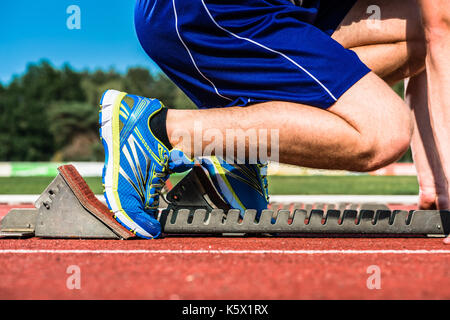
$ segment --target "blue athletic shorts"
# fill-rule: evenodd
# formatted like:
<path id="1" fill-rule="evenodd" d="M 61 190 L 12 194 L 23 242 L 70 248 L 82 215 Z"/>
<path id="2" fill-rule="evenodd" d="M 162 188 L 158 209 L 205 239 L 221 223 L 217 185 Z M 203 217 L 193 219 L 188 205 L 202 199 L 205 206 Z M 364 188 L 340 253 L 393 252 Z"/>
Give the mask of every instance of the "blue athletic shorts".
<path id="1" fill-rule="evenodd" d="M 138 0 L 135 9 L 135 26 L 139 40 L 145 51 L 176 85 L 180 87 L 199 108 L 211 108 L 248 105 L 268 101 L 289 101 L 324 108 L 330 107 L 347 90 L 370 71 L 353 52 L 344 48 L 330 36 L 357 0 L 305 0 L 302 7 L 296 6 L 288 0 Z"/>

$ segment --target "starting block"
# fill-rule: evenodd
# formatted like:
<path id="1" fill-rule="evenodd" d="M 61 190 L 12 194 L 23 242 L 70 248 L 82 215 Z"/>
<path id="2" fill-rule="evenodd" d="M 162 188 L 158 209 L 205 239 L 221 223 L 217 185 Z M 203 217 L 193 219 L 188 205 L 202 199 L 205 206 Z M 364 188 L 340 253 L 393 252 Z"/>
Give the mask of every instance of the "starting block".
<path id="1" fill-rule="evenodd" d="M 87 184 L 72 165 L 66 165 L 58 168 L 59 173 L 35 202 L 35 209 L 13 209 L 0 221 L 0 237 L 37 237 L 50 238 L 127 239 L 134 237 L 135 235 L 117 223 L 109 209 L 94 195 Z"/>
<path id="2" fill-rule="evenodd" d="M 289 210 L 264 210 L 258 218 L 255 210 L 246 210 L 242 216 L 240 211 L 231 209 L 216 191 L 207 174 L 201 167 L 196 166 L 160 201 L 161 205 L 158 216 L 164 234 L 280 234 L 318 234 L 324 236 L 333 234 L 380 235 L 401 235 L 444 236 L 450 233 L 450 211 L 406 211 L 398 210 L 392 211 L 384 204 L 292 204 Z M 13 209 L 0 221 L 0 238 L 22 238 L 26 237 L 100 239 L 135 239 L 135 234 L 127 230 L 116 221 L 110 211 L 93 193 L 72 164 L 58 167 L 59 174 L 42 193 L 35 203 L 35 209 Z"/>

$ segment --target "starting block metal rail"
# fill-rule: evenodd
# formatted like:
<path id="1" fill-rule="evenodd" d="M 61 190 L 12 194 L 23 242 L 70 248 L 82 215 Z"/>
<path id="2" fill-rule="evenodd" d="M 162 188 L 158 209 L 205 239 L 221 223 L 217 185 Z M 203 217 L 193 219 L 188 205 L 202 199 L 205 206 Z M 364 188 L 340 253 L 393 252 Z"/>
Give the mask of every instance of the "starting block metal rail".
<path id="1" fill-rule="evenodd" d="M 443 236 L 449 233 L 449 212 L 431 211 L 419 211 L 409 212 L 405 211 L 365 210 L 358 211 L 354 210 L 347 210 L 343 211 L 335 210 L 324 211 L 320 210 L 313 210 L 309 212 L 305 210 L 297 210 L 293 212 L 286 210 L 281 210 L 277 212 L 270 210 L 263 211 L 258 221 L 256 219 L 256 210 L 247 210 L 241 220 L 239 210 L 230 210 L 225 215 L 223 210 L 215 209 L 209 212 L 203 209 L 193 211 L 182 209 L 177 211 L 170 210 L 167 214 L 162 213 L 160 220 L 166 233 L 181 233 L 185 234 L 192 233 L 200 234 L 235 233 L 255 234 L 264 233 L 291 234 L 298 233 L 302 234 L 311 233 L 324 235 L 329 234 L 385 234 L 408 235 L 417 234 L 426 235 Z"/>
<path id="2" fill-rule="evenodd" d="M 162 205 L 158 218 L 165 234 L 318 234 L 324 236 L 334 234 L 349 234 L 368 235 L 373 234 L 446 236 L 450 231 L 450 211 L 392 211 L 384 204 L 290 204 L 291 210 L 264 210 L 258 218 L 255 210 L 248 210 L 241 216 L 240 210 L 230 210 L 215 190 L 205 172 L 199 166 L 195 168 L 167 194 L 166 201 L 161 201 Z M 73 166 L 67 165 L 58 168 L 59 174 L 44 191 L 35 203 L 35 209 L 13 209 L 0 221 L 0 238 L 35 237 L 47 238 L 130 239 L 135 237 L 134 233 L 127 230 L 118 223 L 105 205 L 99 201 Z M 273 203 L 272 207 L 283 207 Z"/>

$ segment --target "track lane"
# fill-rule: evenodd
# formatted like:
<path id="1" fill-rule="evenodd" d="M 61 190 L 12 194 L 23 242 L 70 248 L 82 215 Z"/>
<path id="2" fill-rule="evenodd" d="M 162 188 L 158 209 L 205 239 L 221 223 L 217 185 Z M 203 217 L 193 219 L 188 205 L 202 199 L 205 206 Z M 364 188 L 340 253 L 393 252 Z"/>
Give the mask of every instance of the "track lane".
<path id="1" fill-rule="evenodd" d="M 0 299 L 450 299 L 450 248 L 443 245 L 442 239 L 410 238 L 348 238 L 343 237 L 327 238 L 314 237 L 304 238 L 291 237 L 279 238 L 217 238 L 172 236 L 164 239 L 150 241 L 142 240 L 122 241 L 100 240 L 52 240 L 46 239 L 0 240 Z M 369 290 L 366 285 L 368 277 L 367 267 L 377 265 L 381 269 L 382 290 Z M 70 276 L 66 269 L 73 264 L 81 268 L 81 290 L 69 290 L 66 285 Z M 12 206 L 0 205 L 0 220 Z M 29 203 L 19 207 L 33 207 Z"/>
<path id="2" fill-rule="evenodd" d="M 326 238 L 232 238 L 174 237 L 161 240 L 146 241 L 68 240 L 48 240 L 36 239 L 0 241 L 0 250 L 105 250 L 104 254 L 92 252 L 75 254 L 67 253 L 6 253 L 0 254 L 0 299 L 6 299 L 321 299 L 450 299 L 450 253 L 407 254 L 405 250 L 444 250 L 448 252 L 441 239 L 420 239 L 412 238 L 400 239 Z M 295 250 L 311 250 L 318 253 L 308 254 L 261 253 L 257 254 L 222 254 L 216 250 Z M 368 277 L 367 268 L 372 265 L 380 266 L 382 284 L 382 290 L 369 290 L 366 285 Z M 81 271 L 81 290 L 68 290 L 66 284 L 69 275 L 65 272 L 70 265 L 78 265 Z M 319 254 L 321 250 L 394 250 L 400 253 L 341 254 L 337 253 Z M 202 250 L 211 252 L 204 254 L 181 254 L 173 252 L 177 250 Z M 125 253 L 107 254 L 112 250 L 144 250 L 143 253 L 129 254 Z M 144 252 L 149 250 L 161 252 Z"/>

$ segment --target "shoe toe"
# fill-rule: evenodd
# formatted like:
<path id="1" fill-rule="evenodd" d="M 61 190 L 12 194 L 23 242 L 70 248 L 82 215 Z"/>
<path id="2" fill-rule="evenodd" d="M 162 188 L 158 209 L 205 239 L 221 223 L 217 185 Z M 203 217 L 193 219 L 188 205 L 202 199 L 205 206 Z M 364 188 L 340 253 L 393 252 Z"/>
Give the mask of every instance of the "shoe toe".
<path id="1" fill-rule="evenodd" d="M 161 233 L 161 225 L 159 221 L 149 214 L 144 211 L 140 211 L 142 212 L 127 213 L 128 215 L 138 227 L 134 230 L 137 236 L 145 238 L 157 238 Z"/>

